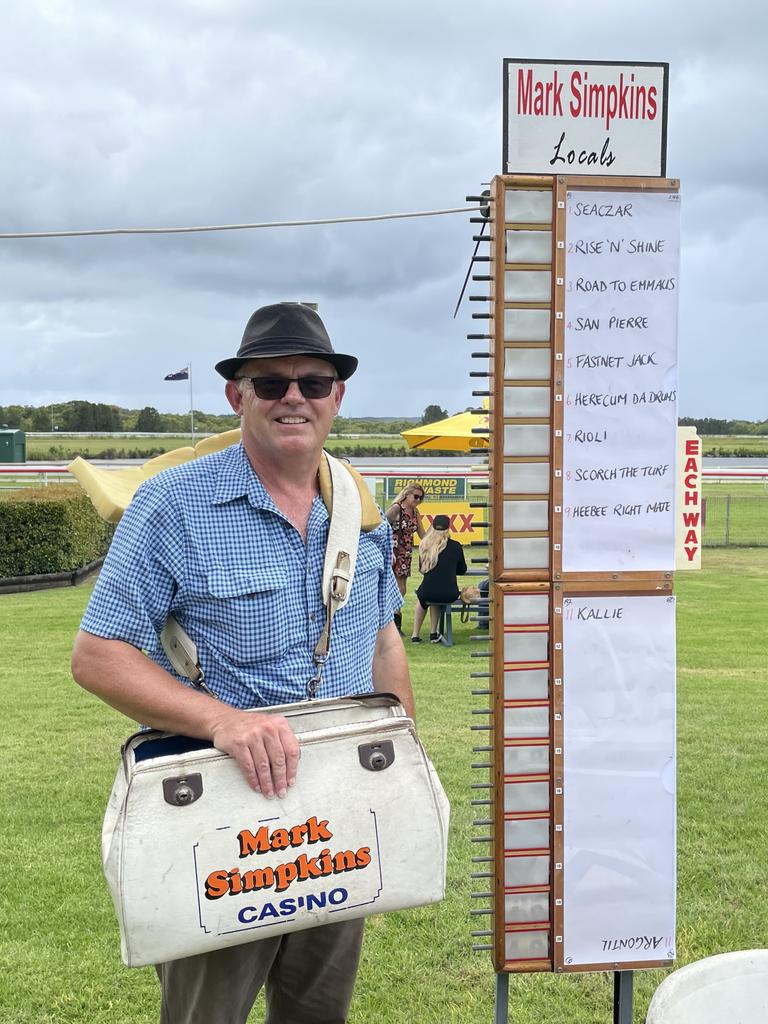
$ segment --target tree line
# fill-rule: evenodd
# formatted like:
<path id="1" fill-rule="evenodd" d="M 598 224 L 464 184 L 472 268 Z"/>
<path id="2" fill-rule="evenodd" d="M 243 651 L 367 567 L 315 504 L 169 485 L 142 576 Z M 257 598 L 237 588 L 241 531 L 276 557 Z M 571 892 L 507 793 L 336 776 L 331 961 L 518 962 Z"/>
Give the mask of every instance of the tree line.
<path id="1" fill-rule="evenodd" d="M 189 413 L 162 413 L 153 407 L 133 409 L 85 401 L 72 401 L 65 403 L 41 407 L 14 405 L 0 406 L 0 426 L 32 432 L 48 432 L 58 430 L 72 432 L 128 432 L 189 434 L 190 422 Z M 421 418 L 357 418 L 337 417 L 333 426 L 333 433 L 398 433 L 420 423 L 427 424 L 448 417 L 448 411 L 435 404 L 426 407 Z M 768 421 L 731 420 L 712 418 L 681 417 L 678 421 L 681 426 L 695 426 L 699 435 L 768 435 Z M 239 427 L 239 419 L 232 415 L 218 415 L 195 410 L 194 415 L 196 433 L 218 433 Z"/>
<path id="2" fill-rule="evenodd" d="M 696 428 L 698 434 L 702 436 L 711 435 L 746 435 L 763 436 L 768 435 L 768 420 L 758 421 L 716 419 L 717 418 L 701 418 L 683 417 L 678 420 L 679 426 L 692 426 Z"/>
<path id="3" fill-rule="evenodd" d="M 41 407 L 14 405 L 0 406 L 0 426 L 30 432 L 62 432 L 113 433 L 124 432 L 185 434 L 190 432 L 190 413 L 161 413 L 156 408 L 128 409 L 108 404 L 85 401 L 72 401 L 64 403 Z M 418 423 L 419 418 L 357 418 L 337 417 L 332 428 L 334 433 L 399 433 Z M 220 415 L 194 410 L 195 433 L 220 433 L 239 427 L 239 418 L 233 415 Z"/>

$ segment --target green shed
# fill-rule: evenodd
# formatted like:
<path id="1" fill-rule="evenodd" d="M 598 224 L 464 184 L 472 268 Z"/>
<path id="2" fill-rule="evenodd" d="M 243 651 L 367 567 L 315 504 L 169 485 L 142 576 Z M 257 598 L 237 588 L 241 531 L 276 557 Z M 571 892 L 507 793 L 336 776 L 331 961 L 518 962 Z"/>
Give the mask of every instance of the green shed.
<path id="1" fill-rule="evenodd" d="M 17 429 L 0 429 L 0 463 L 24 463 L 26 460 L 26 435 L 24 431 Z"/>

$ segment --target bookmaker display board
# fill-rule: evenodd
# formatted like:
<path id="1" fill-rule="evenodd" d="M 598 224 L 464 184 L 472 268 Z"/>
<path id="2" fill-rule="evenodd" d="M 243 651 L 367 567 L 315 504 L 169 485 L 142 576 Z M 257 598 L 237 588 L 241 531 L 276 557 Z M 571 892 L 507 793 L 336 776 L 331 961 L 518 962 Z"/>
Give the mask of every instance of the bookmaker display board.
<path id="1" fill-rule="evenodd" d="M 489 904 L 473 911 L 493 921 L 487 932 L 497 972 L 615 970 L 669 965 L 675 948 L 675 651 L 674 616 L 677 315 L 680 210 L 678 182 L 663 178 L 506 175 L 494 178 L 490 193 L 490 273 L 474 278 L 489 281 L 488 312 L 473 314 L 486 323 L 489 364 L 489 493 L 491 664 L 489 673 L 490 720 L 487 764 L 490 816 L 477 820 L 489 853 L 475 859 L 488 865 Z"/>
<path id="2" fill-rule="evenodd" d="M 662 571 L 674 569 L 677 360 L 677 298 L 679 251 L 679 196 L 677 192 L 652 194 L 599 192 L 573 189 L 566 192 L 564 319 L 562 572 Z"/>

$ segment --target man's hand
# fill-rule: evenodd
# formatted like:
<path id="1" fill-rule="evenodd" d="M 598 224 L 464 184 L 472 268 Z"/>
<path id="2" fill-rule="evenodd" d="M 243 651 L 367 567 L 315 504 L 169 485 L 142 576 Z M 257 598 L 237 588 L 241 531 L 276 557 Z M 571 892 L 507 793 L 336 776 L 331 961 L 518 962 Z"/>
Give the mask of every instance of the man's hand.
<path id="1" fill-rule="evenodd" d="M 281 716 L 222 707 L 221 713 L 212 720 L 211 737 L 216 748 L 231 755 L 237 762 L 244 776 L 253 789 L 270 799 L 276 794 L 280 799 L 286 795 L 287 787 L 294 785 L 300 753 L 299 744 L 286 719 Z"/>
<path id="2" fill-rule="evenodd" d="M 270 799 L 276 793 L 282 799 L 289 785 L 294 785 L 300 753 L 298 741 L 283 716 L 238 710 L 181 683 L 131 645 L 122 641 L 103 638 L 81 631 L 76 640 L 72 661 L 73 677 L 86 689 L 131 718 L 162 730 L 212 740 L 216 748 L 234 757 L 249 784 Z"/>

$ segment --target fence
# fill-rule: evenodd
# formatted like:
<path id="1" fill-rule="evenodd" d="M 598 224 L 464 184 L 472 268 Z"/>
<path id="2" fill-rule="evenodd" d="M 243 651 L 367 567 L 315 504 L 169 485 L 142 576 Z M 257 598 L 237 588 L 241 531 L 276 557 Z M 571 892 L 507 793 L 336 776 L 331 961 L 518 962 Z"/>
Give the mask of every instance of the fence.
<path id="1" fill-rule="evenodd" d="M 740 546 L 768 546 L 768 495 L 740 495 L 736 493 L 723 494 L 703 498 L 703 547 Z"/>
<path id="2" fill-rule="evenodd" d="M 32 487 L 46 486 L 50 483 L 75 483 L 74 479 L 65 467 L 44 467 L 38 468 L 3 466 L 0 469 L 0 491 L 9 491 Z"/>
<path id="3" fill-rule="evenodd" d="M 703 501 L 703 547 L 744 546 L 768 547 L 768 494 L 738 494 L 739 485 L 735 481 L 737 476 L 750 480 L 760 479 L 768 489 L 768 471 L 704 470 L 704 480 L 727 481 L 733 485 L 733 493 L 704 496 Z M 422 476 L 441 483 L 441 493 L 428 496 L 433 500 L 461 502 L 468 500 L 463 489 L 471 479 L 486 480 L 483 469 L 470 470 L 464 465 L 451 474 L 444 470 L 426 469 L 418 465 L 413 471 L 361 468 L 377 500 L 382 506 L 389 503 L 392 485 L 402 483 L 397 477 L 422 481 Z M 32 468 L 26 467 L 0 467 L 0 491 L 27 486 L 37 486 L 53 483 L 75 482 L 64 466 L 44 466 Z M 468 529 L 468 506 L 461 505 L 459 512 Z M 448 494 L 448 482 L 453 486 Z"/>

